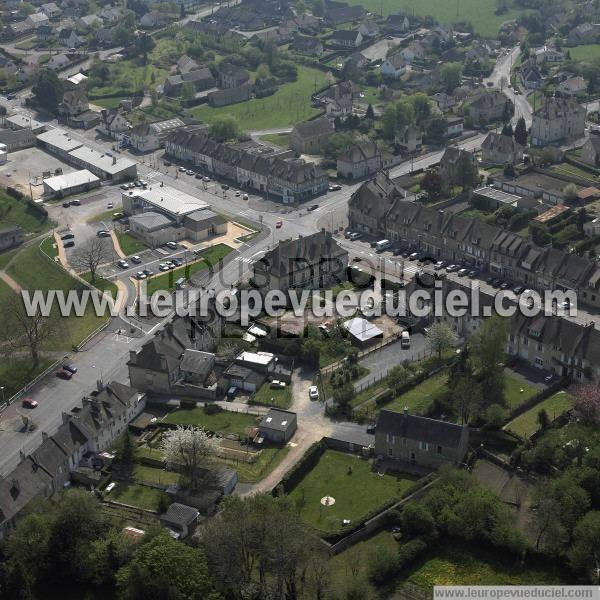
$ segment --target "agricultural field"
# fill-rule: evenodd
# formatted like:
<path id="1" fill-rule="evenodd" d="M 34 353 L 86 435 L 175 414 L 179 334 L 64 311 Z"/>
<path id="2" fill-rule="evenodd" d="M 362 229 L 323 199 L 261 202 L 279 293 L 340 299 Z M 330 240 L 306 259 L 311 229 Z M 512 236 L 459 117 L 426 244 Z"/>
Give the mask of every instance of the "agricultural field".
<path id="1" fill-rule="evenodd" d="M 387 475 L 381 476 L 372 470 L 371 462 L 354 455 L 327 449 L 320 458 L 317 464 L 291 492 L 290 497 L 295 503 L 302 519 L 308 524 L 323 532 L 336 532 L 343 528 L 342 519 L 348 519 L 353 522 L 390 500 L 401 496 L 418 478 L 408 475 L 397 476 Z M 321 499 L 328 495 L 336 499 L 334 504 L 326 506 L 321 503 Z"/>
<path id="2" fill-rule="evenodd" d="M 350 5 L 360 4 L 368 11 L 385 16 L 389 14 L 403 12 L 407 14 L 415 14 L 423 16 L 432 16 L 442 23 L 453 23 L 464 21 L 472 23 L 475 32 L 484 37 L 495 38 L 502 23 L 517 17 L 520 11 L 512 9 L 500 15 L 495 14 L 497 4 L 496 0 L 456 0 L 456 2 L 441 2 L 437 0 L 347 0 Z"/>
<path id="3" fill-rule="evenodd" d="M 311 106 L 311 94 L 325 85 L 326 81 L 326 74 L 318 70 L 307 67 L 298 66 L 298 76 L 296 81 L 285 84 L 274 95 L 228 106 L 215 108 L 208 106 L 202 106 L 191 110 L 191 116 L 205 122 L 210 123 L 216 119 L 225 115 L 230 115 L 236 118 L 242 130 L 247 131 L 254 131 L 282 127 L 292 127 L 297 123 L 318 115 L 321 111 Z"/>

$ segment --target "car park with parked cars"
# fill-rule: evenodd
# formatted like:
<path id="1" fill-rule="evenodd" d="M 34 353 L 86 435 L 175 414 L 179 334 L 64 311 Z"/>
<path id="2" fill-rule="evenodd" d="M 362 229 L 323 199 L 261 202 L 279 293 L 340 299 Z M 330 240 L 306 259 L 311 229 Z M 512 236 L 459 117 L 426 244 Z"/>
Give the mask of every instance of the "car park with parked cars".
<path id="1" fill-rule="evenodd" d="M 117 264 L 120 268 L 125 269 L 129 268 L 129 264 L 126 260 L 122 259 L 121 258 L 118 262 L 117 260 Z"/>

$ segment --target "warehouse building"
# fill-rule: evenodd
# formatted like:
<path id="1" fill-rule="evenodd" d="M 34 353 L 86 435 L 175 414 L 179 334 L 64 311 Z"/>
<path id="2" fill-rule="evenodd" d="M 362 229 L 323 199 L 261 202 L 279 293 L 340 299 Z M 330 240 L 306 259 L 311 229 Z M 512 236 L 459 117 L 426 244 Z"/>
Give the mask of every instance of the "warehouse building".
<path id="1" fill-rule="evenodd" d="M 73 194 L 89 190 L 101 186 L 101 180 L 87 169 L 84 169 L 70 173 L 56 176 L 45 179 L 43 183 L 44 187 L 44 194 L 50 197 L 56 197 L 61 198 Z"/>

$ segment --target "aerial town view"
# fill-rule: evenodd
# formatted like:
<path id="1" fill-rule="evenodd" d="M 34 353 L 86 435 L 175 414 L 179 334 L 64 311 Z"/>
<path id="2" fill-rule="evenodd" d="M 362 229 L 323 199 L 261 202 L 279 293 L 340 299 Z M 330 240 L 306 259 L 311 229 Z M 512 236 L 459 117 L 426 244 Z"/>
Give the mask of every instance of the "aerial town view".
<path id="1" fill-rule="evenodd" d="M 414 600 L 535 598 L 600 600 L 600 1 L 590 0 L 0 0 L 0 598 L 10 600 Z"/>

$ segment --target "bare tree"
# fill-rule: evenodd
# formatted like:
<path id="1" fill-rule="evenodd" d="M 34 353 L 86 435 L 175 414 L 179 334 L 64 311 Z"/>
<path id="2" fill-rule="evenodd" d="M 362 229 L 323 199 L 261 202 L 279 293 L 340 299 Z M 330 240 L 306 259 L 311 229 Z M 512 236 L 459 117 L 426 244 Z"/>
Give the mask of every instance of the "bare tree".
<path id="1" fill-rule="evenodd" d="M 106 238 L 92 238 L 81 246 L 75 251 L 71 260 L 72 266 L 76 269 L 90 273 L 90 283 L 94 284 L 96 280 L 96 274 L 98 267 L 102 264 L 111 260 L 113 251 L 111 245 Z"/>
<path id="2" fill-rule="evenodd" d="M 40 360 L 40 353 L 45 343 L 55 338 L 59 331 L 64 332 L 64 325 L 55 314 L 44 316 L 39 306 L 33 310 L 28 311 L 20 294 L 11 294 L 9 298 L 5 301 L 3 307 L 6 317 L 3 328 L 0 334 L 6 350 L 10 353 L 24 349 L 28 351 L 31 357 L 33 367 L 37 367 Z"/>

